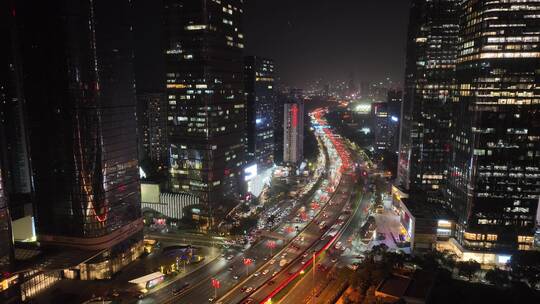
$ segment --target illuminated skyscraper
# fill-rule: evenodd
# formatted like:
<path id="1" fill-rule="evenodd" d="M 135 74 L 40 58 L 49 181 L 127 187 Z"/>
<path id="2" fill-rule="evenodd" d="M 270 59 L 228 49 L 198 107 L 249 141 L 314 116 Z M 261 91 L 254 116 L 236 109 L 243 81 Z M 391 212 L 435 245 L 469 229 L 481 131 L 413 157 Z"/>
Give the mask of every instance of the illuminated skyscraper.
<path id="1" fill-rule="evenodd" d="M 389 103 L 385 102 L 372 103 L 372 110 L 374 130 L 374 146 L 376 153 L 381 153 L 388 150 L 389 146 L 391 142 L 389 130 L 391 126 L 390 123 L 388 108 L 388 104 Z"/>
<path id="2" fill-rule="evenodd" d="M 245 80 L 247 100 L 248 118 L 248 152 L 260 167 L 271 167 L 274 162 L 274 152 L 275 148 L 274 139 L 274 108 L 276 101 L 276 96 L 274 93 L 274 63 L 270 60 L 251 56 L 245 58 Z"/>
<path id="3" fill-rule="evenodd" d="M 245 161 L 247 146 L 247 119 L 243 80 L 244 62 L 243 56 L 244 40 L 242 29 L 243 0 L 233 0 L 209 1 L 205 0 L 165 0 L 166 80 L 166 90 L 168 109 L 167 125 L 170 154 L 170 185 L 173 192 L 191 193 L 200 198 L 201 204 L 212 214 L 215 209 L 227 209 L 226 202 L 239 197 L 242 171 Z"/>
<path id="4" fill-rule="evenodd" d="M 304 130 L 304 106 L 303 101 L 300 100 L 293 103 L 286 103 L 284 106 L 284 123 L 283 127 L 284 137 L 284 149 L 283 162 L 289 164 L 298 164 L 303 160 Z"/>
<path id="5" fill-rule="evenodd" d="M 398 169 L 398 176 L 402 185 L 413 190 L 426 192 L 429 201 L 444 203 L 443 190 L 449 157 L 450 125 L 452 93 L 455 83 L 455 68 L 459 27 L 458 0 L 437 0 L 433 1 L 417 0 L 412 2 L 407 47 L 406 74 L 402 120 L 402 128 Z"/>
<path id="6" fill-rule="evenodd" d="M 33 193 L 37 223 L 38 241 L 43 247 L 52 246 L 73 247 L 86 250 L 108 250 L 95 260 L 100 277 L 108 277 L 140 252 L 142 240 L 142 226 L 137 154 L 136 106 L 132 59 L 131 0 L 116 1 L 96 0 L 92 1 L 76 1 L 18 2 L 12 13 L 17 15 L 17 28 L 21 34 L 21 56 L 26 101 L 27 125 L 31 160 Z M 104 266 L 103 260 L 114 261 Z"/>
<path id="7" fill-rule="evenodd" d="M 391 152 L 396 153 L 399 151 L 399 143 L 401 120 L 401 115 L 403 100 L 403 91 L 399 90 L 389 90 L 387 98 L 387 104 L 389 123 L 389 141 L 388 145 Z"/>
<path id="8" fill-rule="evenodd" d="M 515 250 L 532 250 L 535 222 L 540 196 L 540 33 L 540 3 L 536 1 L 502 1 L 470 0 L 463 2 L 457 75 L 458 87 L 453 123 L 454 129 L 452 140 L 452 159 L 449 171 L 450 184 L 449 191 L 450 200 L 457 213 L 461 229 L 458 236 L 465 248 L 479 252 L 510 253 Z M 507 256 L 497 256 L 497 260 L 490 262 L 504 262 Z"/>
<path id="9" fill-rule="evenodd" d="M 169 154 L 168 152 L 166 127 L 167 121 L 167 107 L 165 95 L 161 93 L 142 93 L 137 95 L 137 120 L 139 124 L 139 158 L 141 161 L 141 166 L 145 171 L 146 169 L 160 171 L 167 167 Z"/>

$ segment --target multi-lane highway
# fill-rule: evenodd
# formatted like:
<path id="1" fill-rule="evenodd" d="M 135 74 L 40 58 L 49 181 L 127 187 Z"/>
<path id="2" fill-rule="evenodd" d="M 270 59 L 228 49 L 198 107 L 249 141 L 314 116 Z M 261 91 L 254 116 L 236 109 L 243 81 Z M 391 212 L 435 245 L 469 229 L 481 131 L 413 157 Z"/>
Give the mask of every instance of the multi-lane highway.
<path id="1" fill-rule="evenodd" d="M 319 110 L 311 115 L 317 135 L 328 155 L 326 179 L 320 186 L 306 206 L 309 210 L 295 209 L 289 217 L 278 228 L 274 233 L 261 237 L 262 240 L 243 252 L 226 252 L 223 258 L 215 260 L 194 273 L 170 286 L 150 295 L 138 303 L 176 303 L 195 304 L 207 302 L 227 303 L 264 302 L 282 289 L 313 262 L 313 254 L 318 255 L 331 246 L 346 223 L 351 213 L 350 201 L 355 182 L 355 176 L 351 166 L 350 155 L 338 136 L 333 133 L 322 118 L 325 110 Z M 279 240 L 283 242 L 283 247 L 275 249 L 272 256 L 267 245 L 274 235 L 279 235 Z M 219 281 L 220 288 L 216 290 L 212 286 L 212 279 Z M 245 259 L 249 259 L 252 263 L 245 266 Z"/>
<path id="2" fill-rule="evenodd" d="M 346 274 L 343 270 L 348 265 L 357 260 L 352 256 L 342 256 L 343 251 L 347 251 L 350 246 L 350 242 L 355 234 L 363 224 L 368 214 L 367 210 L 370 203 L 371 193 L 364 193 L 359 196 L 359 202 L 356 207 L 353 214 L 339 238 L 336 241 L 334 246 L 328 250 L 327 254 L 321 255 L 317 262 L 318 265 L 322 265 L 322 267 L 316 267 L 315 280 L 312 270 L 296 283 L 293 289 L 281 297 L 276 303 L 285 304 L 324 303 L 329 303 L 332 297 L 336 296 L 348 278 Z M 335 249 L 337 244 L 339 244 L 339 249 Z"/>
<path id="3" fill-rule="evenodd" d="M 350 210 L 347 205 L 350 201 L 350 195 L 354 184 L 352 178 L 346 174 L 344 174 L 336 192 L 321 215 L 312 223 L 306 229 L 299 237 L 305 241 L 301 243 L 297 243 L 297 247 L 286 249 L 291 258 L 292 262 L 283 269 L 273 278 L 262 285 L 252 294 L 248 298 L 247 302 L 263 303 L 267 301 L 277 294 L 309 267 L 313 262 L 313 256 L 319 256 L 334 243 L 337 235 L 331 235 L 332 230 L 337 229 L 336 234 L 341 228 L 342 224 L 336 224 L 340 216 L 350 214 Z M 226 303 L 238 303 L 246 297 L 240 296 L 226 298 Z M 322 221 L 331 228 L 321 229 Z"/>
<path id="4" fill-rule="evenodd" d="M 213 278 L 220 281 L 220 287 L 217 291 L 218 296 L 222 294 L 233 287 L 248 276 L 254 273 L 257 268 L 270 258 L 270 250 L 267 246 L 267 241 L 273 239 L 270 237 L 260 237 L 263 239 L 250 248 L 243 252 L 233 250 L 225 251 L 223 258 L 215 260 L 188 276 L 177 281 L 173 284 L 150 294 L 137 302 L 142 304 L 151 303 L 203 303 L 212 300 L 216 297 L 216 293 L 211 284 Z M 290 215 L 286 217 L 273 233 L 280 236 L 280 241 L 277 241 L 278 247 L 275 252 L 279 250 L 279 244 L 286 243 L 296 235 L 295 231 L 289 231 L 291 227 L 296 226 L 301 230 L 307 223 L 299 223 L 292 221 L 303 204 L 298 204 L 297 208 L 294 208 Z M 317 201 L 323 199 L 328 195 L 323 191 L 315 191 L 313 195 L 305 198 L 305 202 Z M 327 159 L 328 154 L 325 150 L 323 164 L 324 171 L 330 171 L 332 168 Z M 252 264 L 247 267 L 243 264 L 243 258 L 248 258 L 252 260 Z M 328 182 L 323 182 L 319 186 L 323 188 L 328 187 Z"/>
<path id="5" fill-rule="evenodd" d="M 323 255 L 325 250 L 332 246 L 334 242 L 342 231 L 351 213 L 350 202 L 355 182 L 355 174 L 350 163 L 350 157 L 339 137 L 326 127 L 326 122 L 322 119 L 323 111 L 319 110 L 311 115 L 317 128 L 317 135 L 321 136 L 333 162 L 333 176 L 337 186 L 327 202 L 319 202 L 322 206 L 322 211 L 296 236 L 294 240 L 273 258 L 262 266 L 257 272 L 229 291 L 225 296 L 221 297 L 220 302 L 225 303 L 265 303 L 294 281 L 297 277 L 302 275 L 319 255 Z"/>

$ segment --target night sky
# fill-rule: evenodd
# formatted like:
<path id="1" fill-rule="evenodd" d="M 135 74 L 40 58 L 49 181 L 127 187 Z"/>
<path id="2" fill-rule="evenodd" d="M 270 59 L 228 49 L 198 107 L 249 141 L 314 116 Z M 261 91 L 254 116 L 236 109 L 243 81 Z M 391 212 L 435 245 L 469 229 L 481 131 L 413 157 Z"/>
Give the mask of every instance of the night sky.
<path id="1" fill-rule="evenodd" d="M 356 81 L 380 81 L 389 76 L 395 81 L 402 82 L 404 75 L 405 47 L 408 19 L 409 0 L 247 0 L 245 13 L 244 26 L 247 38 L 246 54 L 264 56 L 274 59 L 283 83 L 301 87 L 318 78 L 324 81 L 347 80 L 353 73 Z"/>
<path id="2" fill-rule="evenodd" d="M 245 0 L 244 30 L 246 38 L 246 55 L 255 55 L 267 57 L 275 60 L 278 73 L 284 85 L 303 87 L 318 79 L 322 79 L 323 83 L 336 80 L 348 80 L 353 73 L 356 81 L 380 81 L 390 76 L 393 81 L 402 83 L 404 76 L 405 46 L 408 21 L 409 0 Z M 161 50 L 162 40 L 162 0 L 135 0 L 135 25 L 137 88 L 139 92 L 155 92 L 162 89 L 164 81 L 164 68 Z"/>

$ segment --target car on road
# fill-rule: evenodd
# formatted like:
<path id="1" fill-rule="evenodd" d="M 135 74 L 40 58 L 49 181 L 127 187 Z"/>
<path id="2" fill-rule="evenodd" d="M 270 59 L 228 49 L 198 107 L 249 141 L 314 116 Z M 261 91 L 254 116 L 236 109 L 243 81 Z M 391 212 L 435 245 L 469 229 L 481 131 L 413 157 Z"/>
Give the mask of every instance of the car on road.
<path id="1" fill-rule="evenodd" d="M 318 264 L 317 267 L 320 271 L 324 271 L 323 272 L 328 270 L 328 267 L 326 265 L 322 264 Z"/>
<path id="2" fill-rule="evenodd" d="M 265 269 L 262 273 L 264 275 L 268 274 L 269 273 L 269 269 Z"/>
<path id="3" fill-rule="evenodd" d="M 227 260 L 232 260 L 233 259 L 233 255 L 229 255 L 227 258 Z"/>
<path id="4" fill-rule="evenodd" d="M 257 272 L 253 274 L 256 278 L 257 277 L 260 275 L 260 272 Z"/>
<path id="5" fill-rule="evenodd" d="M 272 275 L 272 277 L 276 276 L 278 273 L 278 271 L 274 271 Z"/>
<path id="6" fill-rule="evenodd" d="M 276 261 L 277 260 L 274 259 L 270 260 L 270 265 L 273 265 Z"/>
<path id="7" fill-rule="evenodd" d="M 208 299 L 209 302 L 213 302 L 215 299 L 216 298 L 212 297 Z"/>
<path id="8" fill-rule="evenodd" d="M 238 280 L 239 278 L 239 276 L 238 275 L 234 275 L 233 278 L 234 280 Z"/>
<path id="9" fill-rule="evenodd" d="M 253 291 L 253 287 L 249 287 L 244 291 L 247 293 L 249 293 Z"/>
<path id="10" fill-rule="evenodd" d="M 189 286 L 191 284 L 187 283 L 184 283 L 182 286 L 173 290 L 173 295 L 177 295 L 181 293 L 186 290 Z"/>
<path id="11" fill-rule="evenodd" d="M 308 255 L 308 253 L 305 253 L 301 256 L 304 258 L 306 258 Z"/>
<path id="12" fill-rule="evenodd" d="M 246 291 L 248 287 L 246 286 L 243 286 L 243 288 L 242 286 L 240 290 L 243 292 Z"/>

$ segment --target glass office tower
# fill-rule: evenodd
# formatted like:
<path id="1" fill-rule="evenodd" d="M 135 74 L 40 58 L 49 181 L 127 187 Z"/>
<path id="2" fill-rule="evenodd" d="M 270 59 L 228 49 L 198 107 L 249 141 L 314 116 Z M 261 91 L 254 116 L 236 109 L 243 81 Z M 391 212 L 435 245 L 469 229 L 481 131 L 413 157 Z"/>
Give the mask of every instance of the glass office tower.
<path id="1" fill-rule="evenodd" d="M 138 172 L 136 123 L 135 110 L 136 104 L 132 63 L 133 59 L 131 16 L 131 0 L 116 1 L 98 0 L 94 1 L 32 1 L 20 2 L 12 11 L 17 14 L 17 28 L 20 32 L 24 83 L 27 105 L 27 123 L 37 224 L 38 240 L 42 245 L 56 245 L 93 250 L 108 249 L 114 251 L 115 245 L 130 245 L 139 242 L 142 237 L 142 226 Z"/>
<path id="2" fill-rule="evenodd" d="M 402 136 L 399 166 L 399 174 L 402 184 L 411 189 L 411 197 L 416 191 L 425 192 L 429 201 L 444 203 L 443 191 L 447 172 L 448 157 L 450 153 L 450 130 L 451 106 L 453 98 L 452 94 L 455 83 L 455 67 L 459 29 L 458 0 L 442 0 L 430 1 L 421 0 L 412 2 L 407 49 L 406 84 L 404 100 Z"/>
<path id="3" fill-rule="evenodd" d="M 25 179 L 29 174 L 27 166 L 28 162 L 17 162 L 21 153 L 20 146 L 23 142 L 23 134 L 19 133 L 21 131 L 22 97 L 20 82 L 20 67 L 15 49 L 16 37 L 13 26 L 15 19 L 10 1 L 1 1 L 0 6 L 0 34 L 4 43 L 0 51 L 0 303 L 20 303 L 21 299 L 20 289 L 18 284 L 19 278 L 15 271 L 14 246 L 11 225 L 12 221 L 11 210 L 7 180 L 9 174 L 11 182 L 11 192 L 20 191 L 28 191 L 29 185 Z M 12 160 L 14 165 L 8 171 L 8 165 Z"/>
<path id="4" fill-rule="evenodd" d="M 227 201 L 237 198 L 240 192 L 239 184 L 246 155 L 247 143 L 247 118 L 243 79 L 243 57 L 244 39 L 242 28 L 243 0 L 179 0 L 165 0 L 166 80 L 166 92 L 168 103 L 168 122 L 167 127 L 170 152 L 170 184 L 172 192 L 189 193 L 198 196 L 203 206 L 210 214 L 217 209 L 226 209 Z"/>
<path id="5" fill-rule="evenodd" d="M 9 210 L 13 220 L 26 216 L 25 209 L 28 213 L 31 209 L 31 175 L 24 107 L 25 103 L 23 88 L 21 61 L 19 46 L 19 39 L 15 24 L 17 19 L 13 4 L 15 0 L 3 1 L 0 7 L 1 12 L 0 29 L 4 44 L 0 51 L 0 88 L 0 110 L 4 127 L 3 155 L 4 159 L 4 184 L 7 194 L 10 198 Z"/>
<path id="6" fill-rule="evenodd" d="M 248 116 L 248 153 L 256 162 L 262 168 L 268 168 L 273 166 L 274 162 L 275 139 L 274 136 L 274 109 L 276 102 L 276 96 L 274 93 L 274 65 L 272 60 L 262 58 L 254 56 L 245 57 L 245 85 L 247 98 Z"/>
<path id="7" fill-rule="evenodd" d="M 471 0 L 463 1 L 461 27 L 461 36 L 457 69 L 458 95 L 454 119 L 453 152 L 449 175 L 450 181 L 449 195 L 458 215 L 461 226 L 460 240 L 467 249 L 485 252 L 509 253 L 516 250 L 528 250 L 532 248 L 536 217 L 540 194 L 540 4 L 536 1 L 500 1 Z"/>

